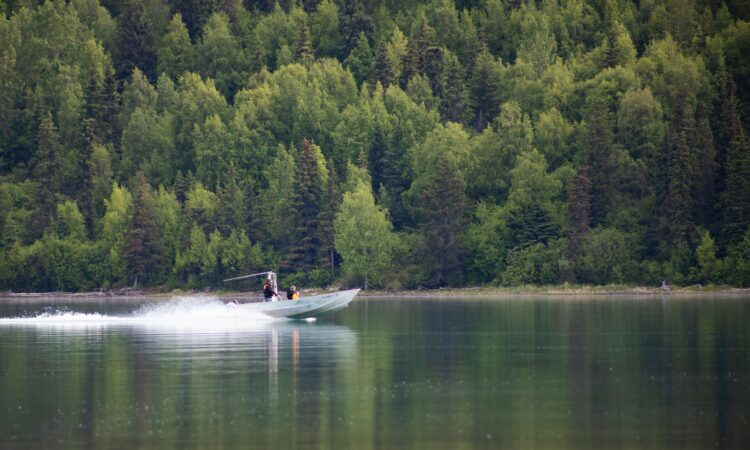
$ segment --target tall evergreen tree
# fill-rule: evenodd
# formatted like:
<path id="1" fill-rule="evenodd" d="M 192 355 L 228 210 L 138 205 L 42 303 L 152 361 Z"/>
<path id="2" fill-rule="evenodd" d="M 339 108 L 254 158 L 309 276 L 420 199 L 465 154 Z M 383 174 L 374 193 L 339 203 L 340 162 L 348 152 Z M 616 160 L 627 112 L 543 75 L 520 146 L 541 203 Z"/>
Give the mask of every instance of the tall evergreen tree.
<path id="1" fill-rule="evenodd" d="M 352 50 L 357 46 L 360 39 L 360 34 L 364 34 L 369 41 L 371 39 L 373 31 L 373 24 L 371 18 L 365 9 L 363 0 L 350 0 L 344 2 L 339 14 L 339 30 L 342 40 L 342 46 L 340 55 L 342 59 L 347 57 Z"/>
<path id="2" fill-rule="evenodd" d="M 118 51 L 116 59 L 117 78 L 121 80 L 129 78 L 135 68 L 139 68 L 152 81 L 156 81 L 156 45 L 155 38 L 152 34 L 149 19 L 146 13 L 144 0 L 128 0 L 121 15 L 119 16 L 116 42 Z"/>
<path id="3" fill-rule="evenodd" d="M 465 192 L 466 184 L 461 173 L 452 160 L 443 156 L 438 163 L 437 170 L 419 191 L 415 211 L 418 218 L 419 229 L 426 243 L 424 266 L 431 274 L 429 282 L 436 286 L 459 284 L 462 272 L 462 260 L 464 251 L 461 236 L 467 223 L 468 202 Z"/>
<path id="4" fill-rule="evenodd" d="M 83 217 L 86 228 L 90 234 L 93 230 L 93 224 L 95 219 L 94 212 L 94 192 L 93 165 L 95 164 L 94 155 L 94 146 L 99 144 L 99 140 L 96 129 L 96 123 L 94 119 L 89 117 L 82 121 L 81 141 L 78 161 L 77 165 L 80 171 L 80 177 L 77 193 L 79 209 Z"/>
<path id="5" fill-rule="evenodd" d="M 425 73 L 427 52 L 429 48 L 433 47 L 434 43 L 433 35 L 434 31 L 430 26 L 428 21 L 424 13 L 420 13 L 420 15 L 416 18 L 408 40 L 406 53 L 404 56 L 403 69 L 401 75 L 401 86 L 406 87 L 410 79 L 415 75 Z"/>
<path id="6" fill-rule="evenodd" d="M 300 22 L 295 48 L 295 60 L 302 64 L 310 64 L 314 59 L 314 53 L 311 42 L 310 31 L 306 21 L 304 20 Z"/>
<path id="7" fill-rule="evenodd" d="M 668 181 L 663 207 L 666 221 L 666 232 L 670 243 L 677 247 L 683 247 L 687 244 L 688 234 L 694 224 L 693 214 L 694 208 L 693 186 L 696 181 L 696 164 L 695 155 L 691 145 L 695 130 L 694 112 L 689 102 L 688 95 L 684 88 L 679 87 L 675 96 L 670 129 L 667 135 Z"/>
<path id="8" fill-rule="evenodd" d="M 345 61 L 345 65 L 351 70 L 357 83 L 361 84 L 372 79 L 375 62 L 373 55 L 366 36 L 363 31 L 359 36 L 356 47 L 351 51 Z"/>
<path id="9" fill-rule="evenodd" d="M 296 160 L 296 176 L 294 184 L 293 207 L 294 236 L 288 259 L 288 268 L 293 271 L 308 272 L 317 265 L 320 248 L 320 227 L 319 220 L 321 208 L 322 190 L 322 175 L 317 152 L 315 146 L 305 138 L 300 144 Z"/>
<path id="10" fill-rule="evenodd" d="M 445 65 L 445 50 L 439 47 L 433 47 L 428 47 L 425 51 L 424 64 L 424 73 L 428 80 L 434 96 L 439 98 L 443 98 L 445 93 L 445 74 L 446 70 Z"/>
<path id="11" fill-rule="evenodd" d="M 613 153 L 613 132 L 608 109 L 602 102 L 596 102 L 587 121 L 587 143 L 586 164 L 591 167 L 591 222 L 594 227 L 603 224 L 612 204 L 616 188 L 614 176 L 614 167 L 615 163 L 612 159 Z"/>
<path id="12" fill-rule="evenodd" d="M 441 109 L 441 117 L 446 121 L 451 121 L 459 123 L 466 123 L 470 120 L 469 103 L 469 96 L 465 80 L 465 72 L 460 62 L 456 56 L 448 53 L 446 58 L 445 77 L 445 87 L 440 105 Z"/>
<path id="13" fill-rule="evenodd" d="M 401 195 L 409 188 L 410 181 L 407 177 L 409 166 L 407 159 L 405 157 L 405 150 L 402 142 L 401 129 L 396 128 L 390 141 L 385 147 L 385 152 L 383 157 L 382 166 L 381 182 L 385 188 L 388 194 L 389 203 L 384 205 L 389 209 L 393 225 L 396 230 L 400 230 L 404 225 L 408 223 L 408 213 L 404 207 Z"/>
<path id="14" fill-rule="evenodd" d="M 113 138 L 118 136 L 116 130 L 117 121 L 116 116 L 118 109 L 118 100 L 117 83 L 114 77 L 114 69 L 108 63 L 105 69 L 104 77 L 101 81 L 94 73 L 90 78 L 86 95 L 85 117 L 93 119 L 93 127 L 92 131 L 100 143 L 113 142 Z"/>
<path id="15" fill-rule="evenodd" d="M 750 225 L 750 147 L 736 107 L 737 102 L 733 83 L 730 82 L 726 109 L 730 122 L 725 138 L 729 138 L 725 161 L 726 187 L 722 194 L 722 204 L 724 224 L 723 237 L 729 242 L 735 242 L 740 241 Z"/>
<path id="16" fill-rule="evenodd" d="M 378 192 L 380 186 L 383 180 L 383 166 L 385 155 L 387 151 L 386 144 L 386 138 L 380 126 L 376 126 L 372 143 L 367 154 L 367 166 L 372 182 L 371 188 L 373 192 Z"/>
<path id="17" fill-rule="evenodd" d="M 331 279 L 335 278 L 336 255 L 334 222 L 339 209 L 340 199 L 338 178 L 333 167 L 333 163 L 327 162 L 328 177 L 325 189 L 322 193 L 321 209 L 319 214 L 321 258 L 321 266 L 327 266 L 330 270 L 330 275 Z"/>
<path id="18" fill-rule="evenodd" d="M 387 45 L 385 42 L 381 41 L 377 48 L 374 69 L 374 81 L 378 83 L 378 80 L 385 89 L 390 85 L 398 82 L 398 74 L 396 73 L 396 69 L 391 62 L 389 58 Z"/>
<path id="19" fill-rule="evenodd" d="M 143 170 L 139 170 L 136 179 L 135 193 L 133 201 L 133 214 L 131 223 L 125 235 L 123 251 L 123 258 L 128 279 L 133 281 L 133 286 L 143 286 L 159 281 L 161 261 L 163 254 L 163 247 L 160 234 L 155 217 L 154 205 L 151 190 L 145 177 Z"/>
<path id="20" fill-rule="evenodd" d="M 248 177 L 242 185 L 243 193 L 243 197 L 245 204 L 243 209 L 245 214 L 243 228 L 248 238 L 253 241 L 258 242 L 266 241 L 267 237 L 263 233 L 262 219 L 260 215 L 258 195 L 256 191 L 254 179 Z"/>
<path id="21" fill-rule="evenodd" d="M 223 236 L 229 236 L 233 230 L 243 230 L 246 224 L 246 220 L 247 214 L 245 209 L 247 205 L 244 198 L 244 192 L 238 180 L 237 169 L 235 164 L 231 164 L 228 171 L 223 180 L 223 184 L 217 188 L 218 206 L 218 229 Z"/>
<path id="22" fill-rule="evenodd" d="M 475 128 L 479 131 L 484 130 L 489 122 L 498 112 L 498 105 L 496 99 L 497 92 L 496 78 L 496 62 L 486 47 L 484 47 L 475 60 L 473 69 L 470 76 L 470 84 L 474 108 Z"/>
<path id="23" fill-rule="evenodd" d="M 42 118 L 37 132 L 36 145 L 37 149 L 32 164 L 32 177 L 38 182 L 35 194 L 36 211 L 33 223 L 34 232 L 39 235 L 53 222 L 57 203 L 56 197 L 62 190 L 65 176 L 64 171 L 63 148 L 50 112 L 47 112 Z"/>
<path id="24" fill-rule="evenodd" d="M 575 177 L 571 179 L 568 190 L 569 194 L 568 205 L 568 224 L 567 233 L 569 240 L 568 253 L 573 259 L 581 252 L 581 241 L 588 231 L 590 222 L 591 193 L 590 166 L 583 166 L 578 172 Z"/>
<path id="25" fill-rule="evenodd" d="M 190 39 L 187 28 L 183 22 L 181 13 L 177 12 L 173 16 L 167 26 L 166 32 L 161 38 L 157 51 L 158 60 L 157 67 L 158 74 L 166 73 L 170 78 L 175 79 L 187 70 L 193 61 L 193 55 L 194 51 Z"/>

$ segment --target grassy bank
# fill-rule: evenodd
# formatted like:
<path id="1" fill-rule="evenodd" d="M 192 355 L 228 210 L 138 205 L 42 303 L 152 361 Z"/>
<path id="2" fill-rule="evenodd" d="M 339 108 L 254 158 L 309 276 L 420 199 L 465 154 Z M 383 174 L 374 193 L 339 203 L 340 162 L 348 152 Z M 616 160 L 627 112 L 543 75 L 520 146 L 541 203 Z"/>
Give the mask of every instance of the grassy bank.
<path id="1" fill-rule="evenodd" d="M 643 296 L 658 295 L 686 295 L 701 294 L 724 295 L 750 295 L 750 289 L 725 286 L 711 285 L 671 286 L 667 288 L 615 284 L 594 286 L 587 285 L 562 284 L 541 286 L 528 285 L 509 287 L 495 287 L 449 288 L 409 290 L 372 290 L 360 293 L 361 296 L 431 297 L 435 296 L 456 297 L 468 297 L 475 296 L 488 297 L 555 295 L 564 296 L 625 295 Z"/>

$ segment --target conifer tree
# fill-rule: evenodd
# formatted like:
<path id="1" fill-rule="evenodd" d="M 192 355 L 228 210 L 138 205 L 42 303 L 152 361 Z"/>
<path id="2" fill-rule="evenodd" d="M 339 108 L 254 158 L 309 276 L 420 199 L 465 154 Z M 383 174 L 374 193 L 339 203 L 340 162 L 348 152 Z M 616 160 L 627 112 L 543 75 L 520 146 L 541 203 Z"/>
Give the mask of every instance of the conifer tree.
<path id="1" fill-rule="evenodd" d="M 322 193 L 321 209 L 319 215 L 320 231 L 321 265 L 329 267 L 331 280 L 335 278 L 336 252 L 335 247 L 334 222 L 339 209 L 340 197 L 338 187 L 338 177 L 334 170 L 332 162 L 327 162 L 328 177 L 325 189 Z"/>
<path id="2" fill-rule="evenodd" d="M 362 0 L 349 0 L 344 3 L 339 15 L 339 30 L 342 40 L 342 46 L 340 55 L 342 59 L 347 57 L 350 53 L 357 45 L 363 45 L 360 42 L 360 34 L 364 34 L 369 41 L 373 32 L 373 27 L 372 20 L 366 11 Z"/>
<path id="3" fill-rule="evenodd" d="M 145 11 L 144 0 L 128 0 L 119 18 L 116 43 L 118 50 L 116 61 L 117 73 L 117 78 L 121 80 L 129 78 L 135 68 L 139 68 L 151 80 L 156 80 L 156 47 L 155 36 L 152 35 L 148 17 Z"/>
<path id="4" fill-rule="evenodd" d="M 356 46 L 349 54 L 345 61 L 345 66 L 349 68 L 358 84 L 366 82 L 372 78 L 375 61 L 365 33 L 360 33 Z"/>
<path id="5" fill-rule="evenodd" d="M 93 193 L 94 189 L 94 185 L 92 165 L 94 164 L 94 146 L 100 143 L 97 134 L 95 120 L 92 118 L 87 118 L 82 121 L 81 142 L 79 156 L 77 164 L 81 173 L 77 195 L 79 208 L 84 220 L 84 222 L 89 233 L 93 230 L 94 216 Z"/>
<path id="6" fill-rule="evenodd" d="M 433 95 L 439 98 L 443 98 L 445 94 L 445 50 L 435 46 L 426 48 L 424 56 L 424 73 L 430 84 Z"/>
<path id="7" fill-rule="evenodd" d="M 86 96 L 85 117 L 93 119 L 93 127 L 92 131 L 96 137 L 96 140 L 100 143 L 112 142 L 113 137 L 117 136 L 116 125 L 116 115 L 118 108 L 118 100 L 117 83 L 114 77 L 114 69 L 108 64 L 105 68 L 104 79 L 100 81 L 97 76 L 93 75 L 90 77 Z"/>
<path id="8" fill-rule="evenodd" d="M 470 114 L 468 106 L 469 96 L 465 81 L 465 75 L 464 70 L 459 60 L 455 55 L 448 53 L 446 60 L 445 88 L 442 100 L 440 104 L 441 108 L 441 117 L 446 121 L 452 121 L 458 123 L 467 123 L 470 119 Z"/>
<path id="9" fill-rule="evenodd" d="M 238 178 L 236 165 L 231 163 L 228 172 L 223 179 L 223 184 L 217 188 L 218 206 L 218 229 L 223 236 L 228 236 L 234 230 L 240 231 L 244 229 L 247 215 L 245 210 L 246 204 L 244 197 L 244 192 L 239 182 Z"/>
<path id="10" fill-rule="evenodd" d="M 587 143 L 586 164 L 591 167 L 591 208 L 590 212 L 591 224 L 595 226 L 600 225 L 604 222 L 612 204 L 615 189 L 614 170 L 614 163 L 612 159 L 613 132 L 609 116 L 609 112 L 603 103 L 597 102 L 594 106 L 587 122 Z"/>
<path id="11" fill-rule="evenodd" d="M 188 70 L 192 62 L 194 52 L 186 26 L 183 22 L 181 13 L 177 12 L 173 16 L 167 26 L 166 32 L 161 39 L 157 51 L 158 60 L 157 67 L 158 74 L 166 73 L 170 78 L 175 79 L 187 70 Z"/>
<path id="12" fill-rule="evenodd" d="M 390 202 L 384 205 L 389 209 L 393 225 L 396 230 L 400 230 L 404 225 L 408 223 L 408 215 L 403 203 L 401 195 L 409 188 L 410 182 L 407 178 L 408 168 L 408 162 L 405 157 L 405 150 L 402 143 L 401 128 L 396 128 L 390 141 L 385 147 L 384 157 L 383 155 L 381 182 L 387 191 Z"/>
<path id="13" fill-rule="evenodd" d="M 401 75 L 401 83 L 402 87 L 406 87 L 410 79 L 415 75 L 424 73 L 426 65 L 426 57 L 427 49 L 434 45 L 433 35 L 434 31 L 430 26 L 425 14 L 421 12 L 415 21 L 407 43 L 407 50 L 404 56 L 403 69 Z"/>
<path id="14" fill-rule="evenodd" d="M 36 141 L 37 150 L 33 161 L 32 176 L 38 183 L 35 195 L 36 211 L 34 222 L 34 232 L 39 235 L 53 222 L 57 204 L 56 195 L 61 192 L 64 180 L 63 148 L 50 112 L 46 112 L 39 124 Z"/>
<path id="15" fill-rule="evenodd" d="M 320 246 L 320 227 L 319 218 L 321 209 L 322 187 L 322 175 L 315 146 L 305 138 L 301 143 L 295 160 L 296 174 L 292 204 L 294 231 L 292 246 L 289 252 L 288 267 L 294 271 L 308 272 L 317 265 Z"/>
<path id="16" fill-rule="evenodd" d="M 697 165 L 696 170 L 696 179 L 693 184 L 691 194 L 695 205 L 693 213 L 697 223 L 705 227 L 716 221 L 717 207 L 718 203 L 715 189 L 717 168 L 716 153 L 713 136 L 708 119 L 703 116 L 698 122 L 696 129 L 693 148 Z"/>
<path id="17" fill-rule="evenodd" d="M 750 226 L 750 145 L 739 117 L 735 92 L 733 83 L 729 81 L 725 110 L 725 114 L 729 115 L 730 122 L 724 138 L 729 140 L 725 161 L 726 187 L 722 194 L 722 204 L 724 224 L 723 234 L 726 241 L 731 242 L 739 242 Z"/>
<path id="18" fill-rule="evenodd" d="M 257 242 L 261 242 L 266 241 L 267 237 L 263 232 L 262 220 L 260 215 L 258 195 L 255 188 L 255 182 L 251 177 L 247 177 L 242 186 L 244 203 L 244 222 L 242 228 L 250 240 Z"/>
<path id="19" fill-rule="evenodd" d="M 498 105 L 496 101 L 496 90 L 497 92 L 495 61 L 485 46 L 476 58 L 470 77 L 470 84 L 474 106 L 475 127 L 478 131 L 482 131 L 486 127 L 488 123 L 498 112 Z"/>
<path id="20" fill-rule="evenodd" d="M 314 54 L 311 41 L 309 28 L 306 21 L 304 20 L 300 22 L 298 34 L 295 47 L 295 60 L 303 65 L 311 63 L 314 59 Z"/>
<path id="21" fill-rule="evenodd" d="M 431 273 L 430 282 L 435 286 L 454 285 L 460 279 L 462 271 L 463 246 L 461 240 L 461 234 L 466 226 L 468 202 L 465 193 L 466 184 L 458 168 L 450 158 L 443 157 L 438 161 L 435 173 L 428 175 L 418 192 L 414 206 L 420 229 L 428 244 L 425 253 L 424 267 Z"/>
<path id="22" fill-rule="evenodd" d="M 378 46 L 376 53 L 374 68 L 374 81 L 378 83 L 378 80 L 385 89 L 390 85 L 398 82 L 398 75 L 388 56 L 388 48 L 385 42 L 381 42 Z"/>
<path id="23" fill-rule="evenodd" d="M 591 201 L 591 191 L 590 166 L 583 166 L 578 172 L 575 177 L 571 179 L 568 191 L 568 226 L 567 233 L 569 240 L 568 253 L 571 258 L 578 256 L 581 250 L 581 243 L 582 239 L 589 230 Z"/>
<path id="24" fill-rule="evenodd" d="M 667 143 L 668 161 L 668 182 L 664 208 L 666 215 L 666 230 L 670 243 L 677 247 L 684 247 L 687 243 L 688 233 L 694 224 L 692 213 L 694 212 L 693 185 L 696 181 L 696 164 L 694 152 L 691 148 L 691 139 L 695 131 L 694 122 L 694 112 L 688 102 L 687 94 L 683 88 L 679 87 L 675 95 L 673 111 L 673 117 Z"/>
<path id="25" fill-rule="evenodd" d="M 382 182 L 383 174 L 383 166 L 385 155 L 387 151 L 386 144 L 386 138 L 380 126 L 376 126 L 372 143 L 367 154 L 367 166 L 372 182 L 371 188 L 373 192 L 378 192 L 380 186 Z"/>
<path id="26" fill-rule="evenodd" d="M 136 179 L 135 193 L 133 201 L 133 214 L 131 223 L 126 233 L 123 251 L 123 258 L 127 275 L 135 287 L 159 281 L 159 275 L 163 250 L 160 233 L 155 218 L 155 213 L 151 189 L 145 177 L 143 170 L 139 170 Z"/>
<path id="27" fill-rule="evenodd" d="M 181 205 L 184 205 L 186 198 L 187 193 L 190 188 L 191 180 L 187 177 L 184 176 L 180 170 L 178 170 L 175 176 L 175 179 L 173 184 L 175 192 L 176 197 L 178 201 Z"/>

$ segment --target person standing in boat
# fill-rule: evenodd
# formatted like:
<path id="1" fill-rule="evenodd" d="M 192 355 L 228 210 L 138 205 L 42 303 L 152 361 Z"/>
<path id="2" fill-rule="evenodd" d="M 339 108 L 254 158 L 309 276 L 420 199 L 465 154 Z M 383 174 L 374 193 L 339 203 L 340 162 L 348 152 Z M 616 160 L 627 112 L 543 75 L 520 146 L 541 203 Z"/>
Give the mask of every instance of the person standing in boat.
<path id="1" fill-rule="evenodd" d="M 263 287 L 264 302 L 268 302 L 273 301 L 273 298 L 277 296 L 277 294 L 274 290 L 274 286 L 273 285 L 271 276 L 270 275 L 268 279 L 266 282 Z"/>

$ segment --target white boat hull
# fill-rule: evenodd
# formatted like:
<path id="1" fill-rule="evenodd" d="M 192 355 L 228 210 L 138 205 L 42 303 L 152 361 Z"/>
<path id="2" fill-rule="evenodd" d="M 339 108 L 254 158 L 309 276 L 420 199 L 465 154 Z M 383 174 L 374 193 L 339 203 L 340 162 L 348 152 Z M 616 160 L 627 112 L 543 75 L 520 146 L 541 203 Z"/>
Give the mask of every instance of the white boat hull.
<path id="1" fill-rule="evenodd" d="M 347 306 L 354 298 L 361 289 L 354 289 L 352 290 L 342 291 L 301 298 L 296 300 L 283 300 L 272 302 L 264 302 L 244 304 L 239 306 L 244 309 L 251 309 L 272 317 L 300 319 L 330 314 Z"/>

